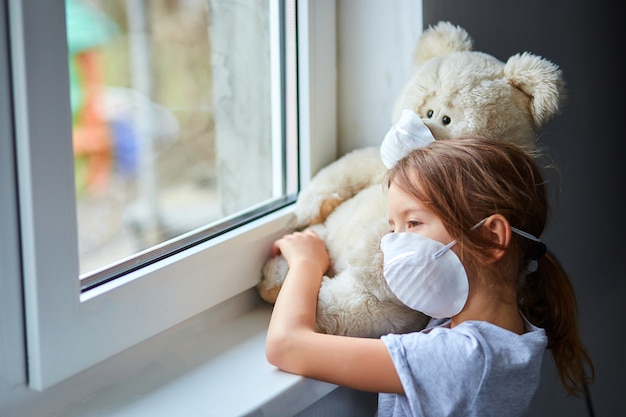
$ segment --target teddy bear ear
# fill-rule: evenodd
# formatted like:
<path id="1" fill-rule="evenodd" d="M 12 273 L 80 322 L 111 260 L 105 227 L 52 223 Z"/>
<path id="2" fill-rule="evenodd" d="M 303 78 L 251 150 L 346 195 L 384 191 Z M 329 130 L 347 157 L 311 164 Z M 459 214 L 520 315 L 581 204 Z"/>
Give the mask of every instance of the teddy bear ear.
<path id="1" fill-rule="evenodd" d="M 546 59 L 526 52 L 510 57 L 506 63 L 504 69 L 505 76 L 514 87 L 520 90 L 530 98 L 530 111 L 536 128 L 540 128 L 555 115 L 559 113 L 566 100 L 565 84 L 561 71 L 558 66 Z"/>
<path id="2" fill-rule="evenodd" d="M 471 51 L 473 47 L 473 41 L 465 29 L 446 21 L 440 21 L 439 23 L 426 29 L 421 35 L 419 39 L 413 55 L 413 65 L 416 67 L 433 58 L 450 54 L 450 53 L 464 51 Z"/>

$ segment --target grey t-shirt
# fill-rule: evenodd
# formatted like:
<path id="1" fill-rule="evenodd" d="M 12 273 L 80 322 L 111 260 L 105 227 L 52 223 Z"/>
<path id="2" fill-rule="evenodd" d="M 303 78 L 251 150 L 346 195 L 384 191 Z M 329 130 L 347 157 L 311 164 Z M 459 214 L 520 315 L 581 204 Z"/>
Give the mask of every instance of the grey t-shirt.
<path id="1" fill-rule="evenodd" d="M 487 322 L 477 321 L 466 321 L 451 329 L 449 320 L 432 327 L 433 321 L 424 331 L 400 335 L 391 333 L 381 338 L 388 348 L 405 391 L 404 395 L 379 393 L 378 417 L 421 416 L 435 417 L 440 416 L 505 416 L 509 417 L 525 415 L 539 383 L 542 358 L 547 345 L 547 338 L 545 332 L 526 321 L 526 333 L 519 335 Z"/>

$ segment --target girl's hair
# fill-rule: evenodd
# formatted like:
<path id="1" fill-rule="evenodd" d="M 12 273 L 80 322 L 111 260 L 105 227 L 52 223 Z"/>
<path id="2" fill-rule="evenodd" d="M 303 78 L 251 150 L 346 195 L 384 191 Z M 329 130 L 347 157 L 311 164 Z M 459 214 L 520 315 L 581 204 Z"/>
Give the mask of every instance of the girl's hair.
<path id="1" fill-rule="evenodd" d="M 575 293 L 567 274 L 553 255 L 545 252 L 545 245 L 512 233 L 509 247 L 503 257 L 496 264 L 484 265 L 485 251 L 499 246 L 487 235 L 471 228 L 481 220 L 494 214 L 499 214 L 507 218 L 511 226 L 538 237 L 542 234 L 548 220 L 548 202 L 545 184 L 541 173 L 534 159 L 539 154 L 503 141 L 478 137 L 461 137 L 435 142 L 411 152 L 388 172 L 387 186 L 393 183 L 426 205 L 441 218 L 446 230 L 460 242 L 457 247 L 465 267 L 485 279 L 479 272 L 491 267 L 491 276 L 498 272 L 499 281 L 488 283 L 506 299 L 512 299 L 514 288 L 519 309 L 530 322 L 546 330 L 548 344 L 558 369 L 560 379 L 569 394 L 582 394 L 587 383 L 593 381 L 594 369 L 592 361 L 581 341 L 577 324 L 577 305 Z M 529 272 L 529 265 L 537 264 L 535 272 Z M 591 370 L 590 378 L 585 372 L 585 364 Z"/>

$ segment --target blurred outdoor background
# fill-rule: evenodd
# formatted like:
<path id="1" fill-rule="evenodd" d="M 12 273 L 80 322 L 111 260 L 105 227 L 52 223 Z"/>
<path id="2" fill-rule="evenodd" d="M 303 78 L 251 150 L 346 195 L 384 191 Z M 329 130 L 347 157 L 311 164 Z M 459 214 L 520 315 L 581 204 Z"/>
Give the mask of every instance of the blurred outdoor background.
<path id="1" fill-rule="evenodd" d="M 220 1 L 193 0 L 66 0 L 67 33 L 68 41 L 80 259 L 80 274 L 95 270 L 230 214 L 241 207 L 227 208 L 219 191 L 213 82 L 216 56 L 211 44 L 211 7 L 218 8 Z M 260 137 L 269 137 L 269 127 L 258 129 Z M 264 60 L 258 59 L 260 75 L 266 74 Z M 262 31 L 254 34 L 261 43 L 264 38 Z M 250 149 L 235 149 L 234 152 L 250 152 Z M 263 140 L 263 149 L 269 146 L 269 140 Z M 260 46 L 261 53 L 269 48 Z M 229 32 L 224 37 L 235 38 Z M 251 184 L 253 189 L 264 189 Z M 266 198 L 267 192 L 257 199 Z"/>

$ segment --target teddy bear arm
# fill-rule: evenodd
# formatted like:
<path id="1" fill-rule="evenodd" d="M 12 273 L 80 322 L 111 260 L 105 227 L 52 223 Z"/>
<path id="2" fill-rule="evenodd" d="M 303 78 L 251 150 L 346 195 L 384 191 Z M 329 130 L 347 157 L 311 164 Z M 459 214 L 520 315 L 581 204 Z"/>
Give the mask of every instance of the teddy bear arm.
<path id="1" fill-rule="evenodd" d="M 367 187 L 373 184 L 382 184 L 386 170 L 381 159 L 378 147 L 369 147 L 356 150 L 349 153 L 328 165 L 318 172 L 299 194 L 295 209 L 298 227 L 302 228 L 314 224 L 321 223 L 340 205 Z"/>

